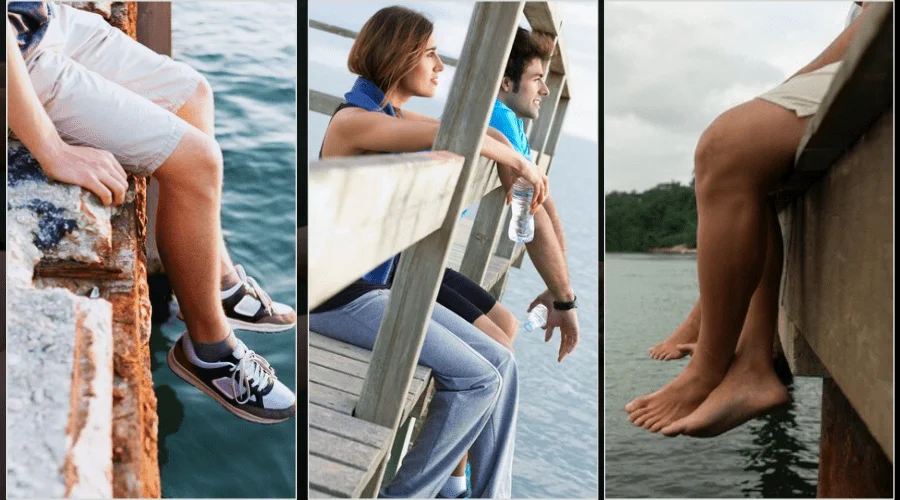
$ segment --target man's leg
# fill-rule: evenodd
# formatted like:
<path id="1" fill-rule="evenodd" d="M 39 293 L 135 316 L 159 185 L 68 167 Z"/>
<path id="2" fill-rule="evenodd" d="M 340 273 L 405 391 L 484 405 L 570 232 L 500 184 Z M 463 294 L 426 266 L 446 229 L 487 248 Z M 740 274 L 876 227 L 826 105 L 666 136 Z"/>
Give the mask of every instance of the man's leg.
<path id="1" fill-rule="evenodd" d="M 199 83 L 196 90 L 187 101 L 176 111 L 177 115 L 195 127 L 214 138 L 214 102 L 213 91 L 207 80 L 203 78 Z M 222 279 L 222 289 L 229 288 L 238 283 L 238 276 L 223 237 L 221 237 L 219 253 L 220 271 Z"/>
<path id="2" fill-rule="evenodd" d="M 195 127 L 187 127 L 184 137 L 172 153 L 153 174 L 159 183 L 160 201 L 157 212 L 157 236 L 160 255 L 181 308 L 192 339 L 197 342 L 208 343 L 224 339 L 230 332 L 219 299 L 220 270 L 218 264 L 220 232 L 220 205 L 222 181 L 222 159 L 216 143 Z"/>
<path id="3" fill-rule="evenodd" d="M 806 124 L 806 118 L 798 118 L 794 112 L 766 101 L 756 99 L 726 112 L 714 121 L 701 138 L 695 155 L 698 214 L 698 275 L 700 287 L 702 318 L 698 342 L 688 366 L 678 377 L 655 393 L 638 398 L 626 405 L 629 415 L 641 409 L 648 416 L 642 426 L 655 432 L 690 414 L 723 379 L 731 363 L 752 295 L 762 277 L 766 242 L 766 193 L 789 168 Z"/>
<path id="4" fill-rule="evenodd" d="M 111 152 L 127 172 L 140 176 L 155 175 L 160 183 L 160 223 L 157 227 L 162 263 L 171 270 L 173 289 L 184 309 L 189 335 L 176 341 L 177 346 L 187 346 L 188 357 L 179 359 L 180 376 L 202 390 L 238 416 L 257 422 L 281 421 L 294 414 L 296 399 L 265 363 L 235 338 L 226 320 L 219 294 L 218 240 L 220 236 L 219 206 L 221 202 L 222 160 L 218 145 L 212 138 L 154 103 L 100 76 L 67 57 L 51 50 L 40 50 L 28 63 L 30 77 L 36 93 L 61 137 L 69 144 L 91 147 Z M 214 385 L 206 374 L 229 366 L 242 373 L 251 384 L 236 395 Z M 266 402 L 264 408 L 244 404 L 251 393 Z"/>
<path id="5" fill-rule="evenodd" d="M 212 90 L 205 78 L 188 65 L 157 54 L 106 23 L 100 16 L 62 5 L 54 5 L 56 16 L 53 36 L 50 42 L 60 52 L 97 74 L 128 89 L 173 113 L 214 139 L 214 103 Z M 232 262 L 222 236 L 220 236 L 219 256 L 222 292 L 227 292 L 221 300 L 231 327 L 262 332 L 281 332 L 296 325 L 296 313 L 291 307 L 274 301 L 252 280 L 248 279 Z"/>

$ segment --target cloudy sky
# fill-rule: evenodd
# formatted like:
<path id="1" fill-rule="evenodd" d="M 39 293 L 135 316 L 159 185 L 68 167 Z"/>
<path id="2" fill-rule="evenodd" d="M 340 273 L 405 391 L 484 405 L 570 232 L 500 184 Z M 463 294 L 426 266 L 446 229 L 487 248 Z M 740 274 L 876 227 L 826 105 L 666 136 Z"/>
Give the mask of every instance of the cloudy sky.
<path id="1" fill-rule="evenodd" d="M 562 31 L 566 40 L 570 72 L 570 90 L 572 102 L 568 109 L 563 132 L 598 143 L 599 83 L 599 4 L 595 2 L 555 2 L 562 19 Z M 424 13 L 434 22 L 438 49 L 440 53 L 458 57 L 464 41 L 474 2 L 358 2 L 346 3 L 311 1 L 309 5 L 309 19 L 328 23 L 358 31 L 369 17 L 382 7 L 390 5 L 403 5 Z M 348 90 L 355 78 L 347 69 L 347 54 L 353 41 L 316 30 L 309 30 L 310 88 L 339 96 Z M 412 99 L 409 104 L 410 109 L 439 117 L 447 97 L 455 69 L 448 66 L 442 75 L 438 93 L 433 99 Z M 321 140 L 317 133 L 327 122 L 327 117 L 311 116 L 310 121 L 310 144 L 319 144 Z M 523 15 L 520 25 L 529 27 Z M 336 8 L 343 5 L 348 8 Z"/>
<path id="2" fill-rule="evenodd" d="M 645 2 L 604 2 L 604 98 L 603 107 L 604 125 L 603 156 L 605 191 L 641 191 L 667 181 L 690 182 L 693 167 L 693 151 L 700 134 L 718 114 L 779 84 L 816 57 L 843 30 L 851 1 L 825 2 Z"/>

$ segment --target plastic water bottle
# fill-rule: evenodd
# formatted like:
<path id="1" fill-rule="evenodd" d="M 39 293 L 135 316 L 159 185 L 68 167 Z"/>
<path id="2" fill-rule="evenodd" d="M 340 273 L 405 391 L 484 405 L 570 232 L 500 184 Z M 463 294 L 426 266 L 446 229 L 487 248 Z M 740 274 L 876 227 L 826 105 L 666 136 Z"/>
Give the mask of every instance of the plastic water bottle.
<path id="1" fill-rule="evenodd" d="M 536 328 L 540 328 L 546 325 L 548 311 L 546 306 L 540 304 L 533 308 L 529 315 L 528 319 L 524 325 L 525 330 L 529 332 L 533 331 Z"/>
<path id="2" fill-rule="evenodd" d="M 520 177 L 513 185 L 513 194 L 511 204 L 512 213 L 508 233 L 508 237 L 513 241 L 520 243 L 527 243 L 533 240 L 534 234 L 534 223 L 533 216 L 530 212 L 530 208 L 534 192 L 533 186 L 524 179 Z"/>

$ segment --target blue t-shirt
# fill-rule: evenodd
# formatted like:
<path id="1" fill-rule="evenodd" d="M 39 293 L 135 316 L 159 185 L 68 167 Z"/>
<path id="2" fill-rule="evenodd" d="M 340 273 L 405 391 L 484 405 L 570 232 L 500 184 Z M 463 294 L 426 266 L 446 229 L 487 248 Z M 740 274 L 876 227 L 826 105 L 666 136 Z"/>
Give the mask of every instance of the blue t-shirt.
<path id="1" fill-rule="evenodd" d="M 533 161 L 530 146 L 525 132 L 524 123 L 522 119 L 516 116 L 515 112 L 498 99 L 496 99 L 490 120 L 489 125 L 502 133 L 512 144 L 513 148 L 525 157 Z"/>
<path id="2" fill-rule="evenodd" d="M 23 56 L 27 57 L 32 50 L 36 47 L 45 34 L 52 15 L 52 11 L 48 2 L 10 2 L 7 6 L 7 15 L 11 25 L 18 31 L 18 44 Z"/>

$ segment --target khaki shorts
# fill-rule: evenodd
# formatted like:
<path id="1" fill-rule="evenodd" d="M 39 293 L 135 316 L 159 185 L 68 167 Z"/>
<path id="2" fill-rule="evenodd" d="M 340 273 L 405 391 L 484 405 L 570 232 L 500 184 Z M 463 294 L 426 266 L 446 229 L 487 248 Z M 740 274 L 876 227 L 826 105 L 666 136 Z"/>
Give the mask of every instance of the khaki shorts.
<path id="1" fill-rule="evenodd" d="M 203 77 L 187 65 L 156 53 L 109 25 L 101 16 L 51 2 L 52 16 L 46 34 L 25 61 L 31 81 L 40 100 L 64 141 L 70 144 L 97 148 L 111 152 L 127 171 L 138 176 L 149 176 L 171 155 L 190 125 L 174 114 L 196 91 Z"/>
<path id="2" fill-rule="evenodd" d="M 758 98 L 774 103 L 797 113 L 798 117 L 810 116 L 816 113 L 842 62 L 837 62 L 825 66 L 814 71 L 799 75 L 783 83 L 777 87 L 757 97 Z"/>

